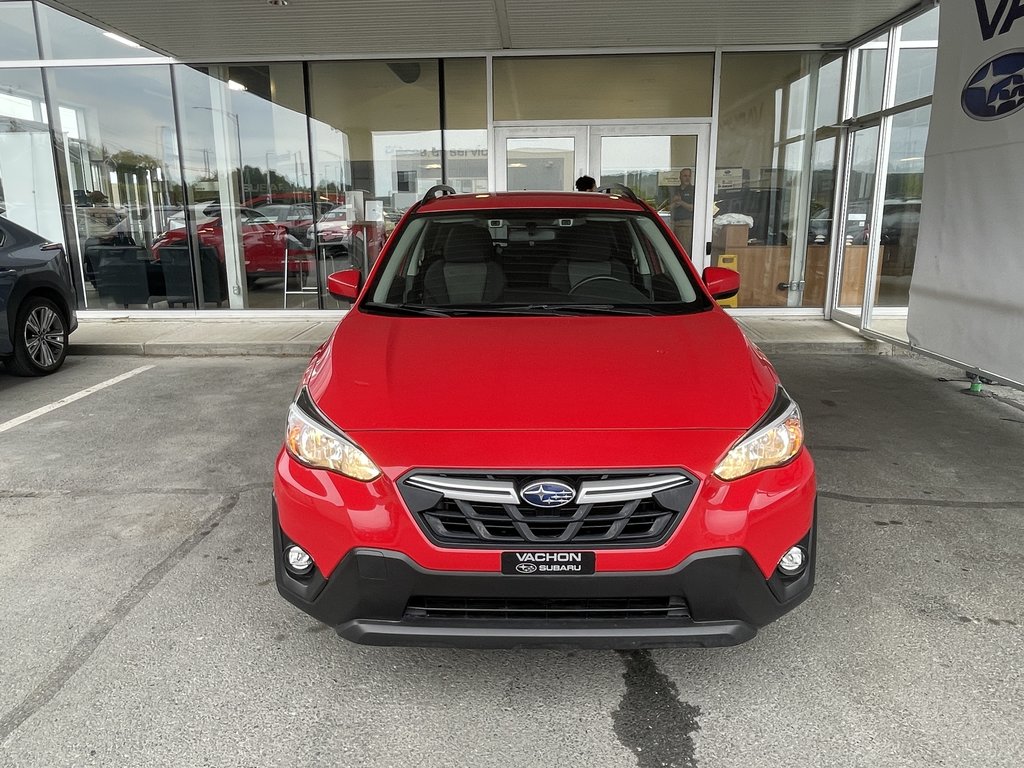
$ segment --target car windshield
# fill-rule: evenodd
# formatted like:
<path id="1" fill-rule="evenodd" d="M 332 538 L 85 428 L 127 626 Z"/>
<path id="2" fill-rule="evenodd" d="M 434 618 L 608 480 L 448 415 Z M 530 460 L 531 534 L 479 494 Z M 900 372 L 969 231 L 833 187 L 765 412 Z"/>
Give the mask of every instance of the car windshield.
<path id="1" fill-rule="evenodd" d="M 361 307 L 365 311 L 395 314 L 446 315 L 461 314 L 573 314 L 679 314 L 706 309 L 709 305 L 658 224 L 648 215 L 605 211 L 493 210 L 426 215 L 412 219 L 401 233 Z"/>
<path id="2" fill-rule="evenodd" d="M 286 205 L 265 205 L 257 209 L 260 214 L 274 221 L 281 221 L 289 218 L 290 207 Z"/>

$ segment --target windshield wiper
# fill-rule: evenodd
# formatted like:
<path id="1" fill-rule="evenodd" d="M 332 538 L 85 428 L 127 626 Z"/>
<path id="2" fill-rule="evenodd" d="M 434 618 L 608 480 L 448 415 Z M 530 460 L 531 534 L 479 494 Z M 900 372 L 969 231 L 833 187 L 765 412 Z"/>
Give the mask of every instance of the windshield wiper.
<path id="1" fill-rule="evenodd" d="M 416 316 L 426 316 L 451 317 L 451 313 L 436 308 L 413 304 L 389 304 L 374 302 L 367 302 L 361 306 L 364 309 L 385 314 Z"/>
<path id="2" fill-rule="evenodd" d="M 641 316 L 658 314 L 654 308 L 640 306 L 622 306 L 610 304 L 545 303 L 519 306 L 506 308 L 517 313 L 530 314 L 581 315 L 599 314 L 616 315 L 637 315 Z M 502 310 L 507 309 L 500 307 L 496 309 Z"/>
<path id="3" fill-rule="evenodd" d="M 505 316 L 503 315 L 540 316 L 550 315 L 563 316 L 597 315 L 601 314 L 614 315 L 633 315 L 646 316 L 660 313 L 654 307 L 634 306 L 620 306 L 609 304 L 545 303 L 536 304 L 453 306 L 445 306 L 444 310 L 454 316 L 464 315 Z"/>

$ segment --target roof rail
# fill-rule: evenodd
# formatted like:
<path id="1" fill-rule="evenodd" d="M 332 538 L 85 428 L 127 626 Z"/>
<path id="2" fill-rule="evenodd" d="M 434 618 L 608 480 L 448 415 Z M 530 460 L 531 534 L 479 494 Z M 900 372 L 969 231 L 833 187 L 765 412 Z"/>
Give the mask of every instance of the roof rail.
<path id="1" fill-rule="evenodd" d="M 456 194 L 456 190 L 450 186 L 441 184 L 431 187 L 425 194 L 421 201 L 421 204 L 425 204 L 433 200 L 446 196 Z"/>
<path id="2" fill-rule="evenodd" d="M 633 201 L 639 203 L 641 202 L 632 189 L 625 185 L 617 183 L 612 183 L 607 186 L 598 190 L 598 192 L 609 194 L 616 194 L 624 196 Z"/>

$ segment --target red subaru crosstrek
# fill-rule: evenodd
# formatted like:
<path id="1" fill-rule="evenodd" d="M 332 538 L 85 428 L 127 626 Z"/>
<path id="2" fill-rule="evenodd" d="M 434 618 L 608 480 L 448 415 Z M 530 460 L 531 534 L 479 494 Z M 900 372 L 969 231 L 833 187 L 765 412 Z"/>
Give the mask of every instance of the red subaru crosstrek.
<path id="1" fill-rule="evenodd" d="M 329 340 L 313 355 L 289 411 L 285 442 L 275 465 L 273 523 L 277 586 L 286 599 L 355 642 L 390 645 L 650 647 L 672 645 L 729 645 L 742 642 L 810 595 L 814 577 L 816 488 L 799 409 L 783 389 L 770 363 L 714 300 L 736 294 L 738 274 L 711 267 L 700 277 L 656 212 L 624 188 L 616 193 L 509 193 L 461 195 L 439 186 L 406 213 L 367 279 L 352 270 L 329 276 L 331 294 L 354 303 Z"/>

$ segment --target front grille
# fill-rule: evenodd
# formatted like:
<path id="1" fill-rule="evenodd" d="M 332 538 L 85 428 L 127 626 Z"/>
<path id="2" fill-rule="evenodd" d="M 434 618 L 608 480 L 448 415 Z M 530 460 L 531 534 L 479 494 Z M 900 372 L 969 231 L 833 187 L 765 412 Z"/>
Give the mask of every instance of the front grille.
<path id="1" fill-rule="evenodd" d="M 687 602 L 681 597 L 577 598 L 470 598 L 448 597 L 412 597 L 406 606 L 404 621 L 426 620 L 470 622 L 474 621 L 489 622 L 545 621 L 550 622 L 592 621 L 669 620 L 688 621 L 690 617 Z"/>
<path id="2" fill-rule="evenodd" d="M 501 474 L 413 473 L 398 483 L 404 498 L 419 525 L 434 542 L 451 546 L 485 546 L 502 549 L 540 546 L 633 547 L 654 546 L 664 541 L 681 519 L 696 492 L 697 481 L 685 473 L 675 470 L 642 474 L 578 474 L 553 476 L 542 474 Z M 518 490 L 537 483 L 539 478 L 565 483 L 577 491 L 573 503 L 542 509 L 522 501 Z"/>

